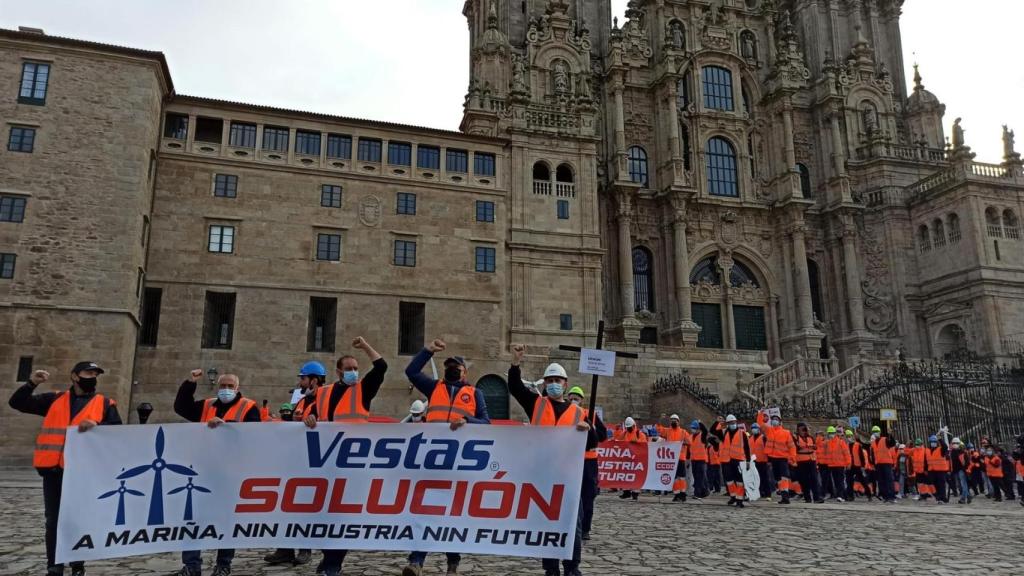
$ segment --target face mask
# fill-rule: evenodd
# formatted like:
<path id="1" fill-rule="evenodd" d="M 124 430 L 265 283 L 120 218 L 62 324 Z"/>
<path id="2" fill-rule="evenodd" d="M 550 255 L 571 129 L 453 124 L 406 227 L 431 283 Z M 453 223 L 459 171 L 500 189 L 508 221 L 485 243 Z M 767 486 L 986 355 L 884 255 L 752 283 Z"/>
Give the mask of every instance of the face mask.
<path id="1" fill-rule="evenodd" d="M 846 439 L 848 443 L 853 444 L 854 442 L 854 437 L 847 437 Z"/>
<path id="2" fill-rule="evenodd" d="M 872 433 L 871 435 L 871 439 L 873 440 L 877 440 L 879 438 L 879 434 L 877 433 Z"/>
<path id="3" fill-rule="evenodd" d="M 578 398 L 574 398 L 570 401 L 574 404 L 579 405 L 581 404 L 581 400 Z"/>
<path id="4" fill-rule="evenodd" d="M 634 427 L 626 427 L 625 429 L 626 431 L 631 433 L 634 429 Z"/>
<path id="5" fill-rule="evenodd" d="M 736 430 L 737 426 L 736 424 L 728 424 L 728 429 L 731 430 Z"/>
<path id="6" fill-rule="evenodd" d="M 776 427 L 780 425 L 780 421 L 778 420 L 772 420 L 770 423 L 771 426 Z"/>
<path id="7" fill-rule="evenodd" d="M 224 389 L 219 389 L 217 393 L 218 400 L 223 404 L 229 404 L 235 399 L 237 395 L 237 391 L 233 389 L 226 388 Z"/>
<path id="8" fill-rule="evenodd" d="M 315 395 L 316 391 L 316 387 L 312 385 L 310 387 L 305 389 L 304 391 L 304 395 L 308 397 L 311 397 Z"/>
<path id="9" fill-rule="evenodd" d="M 293 417 L 292 413 L 282 413 L 281 412 L 280 417 L 282 421 L 292 421 Z"/>
<path id="10" fill-rule="evenodd" d="M 92 378 L 80 377 L 77 384 L 82 391 L 87 394 L 91 394 L 95 391 L 97 384 L 97 378 L 93 377 Z"/>
<path id="11" fill-rule="evenodd" d="M 832 440 L 835 436 L 834 434 L 827 434 L 827 436 L 826 436 L 828 440 Z"/>
<path id="12" fill-rule="evenodd" d="M 995 454 L 991 451 L 987 451 L 986 455 L 987 454 L 988 456 L 992 456 Z"/>
<path id="13" fill-rule="evenodd" d="M 675 421 L 671 422 L 671 427 L 674 428 L 678 428 L 678 422 L 673 422 Z"/>
<path id="14" fill-rule="evenodd" d="M 413 422 L 421 422 L 423 418 L 422 414 L 410 414 L 411 420 Z"/>
<path id="15" fill-rule="evenodd" d="M 550 382 L 546 384 L 546 389 L 548 397 L 560 397 L 564 390 L 564 385 L 559 382 Z"/>
<path id="16" fill-rule="evenodd" d="M 930 442 L 929 445 L 933 448 L 938 446 L 938 443 L 936 442 Z"/>
<path id="17" fill-rule="evenodd" d="M 761 432 L 760 429 L 756 429 L 752 430 L 752 435 L 756 436 L 760 435 Z"/>
<path id="18" fill-rule="evenodd" d="M 359 379 L 359 374 L 358 370 L 349 370 L 343 372 L 342 381 L 347 385 L 353 385 L 357 383 Z"/>
<path id="19" fill-rule="evenodd" d="M 444 380 L 449 383 L 453 384 L 461 381 L 461 371 L 459 366 L 449 366 L 445 368 L 444 376 Z"/>

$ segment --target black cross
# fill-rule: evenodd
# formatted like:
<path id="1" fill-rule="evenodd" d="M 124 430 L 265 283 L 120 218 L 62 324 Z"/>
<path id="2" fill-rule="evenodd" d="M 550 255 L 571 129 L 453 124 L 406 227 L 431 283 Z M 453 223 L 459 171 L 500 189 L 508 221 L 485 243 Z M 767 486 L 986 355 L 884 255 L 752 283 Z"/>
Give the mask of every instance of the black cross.
<path id="1" fill-rule="evenodd" d="M 592 426 L 594 421 L 599 377 L 597 374 L 592 374 L 592 387 L 589 408 L 589 419 Z M 604 320 L 600 320 L 598 325 L 596 349 L 601 351 L 604 341 Z M 618 358 L 630 358 L 635 359 L 639 357 L 636 353 L 622 352 L 616 351 L 614 355 Z M 580 353 L 582 349 L 581 347 L 568 345 L 560 345 L 559 350 L 570 351 Z"/>

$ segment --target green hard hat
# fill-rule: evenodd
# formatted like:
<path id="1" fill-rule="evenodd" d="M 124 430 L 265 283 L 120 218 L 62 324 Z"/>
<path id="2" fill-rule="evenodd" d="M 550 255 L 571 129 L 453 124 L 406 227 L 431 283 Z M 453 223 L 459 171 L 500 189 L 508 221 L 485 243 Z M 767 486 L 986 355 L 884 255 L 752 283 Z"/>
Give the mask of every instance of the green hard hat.
<path id="1" fill-rule="evenodd" d="M 289 403 L 284 403 L 280 406 L 279 411 L 293 411 L 294 409 L 293 405 Z"/>
<path id="2" fill-rule="evenodd" d="M 872 433 L 879 433 L 881 432 L 881 428 L 878 426 L 873 426 L 871 430 Z"/>
<path id="3" fill-rule="evenodd" d="M 577 395 L 581 397 L 581 398 L 586 396 L 582 388 L 578 386 L 573 386 L 575 387 L 570 388 L 567 394 L 568 395 L 573 395 L 573 394 Z"/>
<path id="4" fill-rule="evenodd" d="M 921 438 L 917 438 L 916 440 L 915 438 L 915 445 L 919 446 L 922 445 L 923 445 L 923 441 Z"/>
<path id="5" fill-rule="evenodd" d="M 846 429 L 845 431 L 845 435 L 851 437 L 852 437 L 855 435 L 853 430 L 851 429 Z"/>
<path id="6" fill-rule="evenodd" d="M 836 428 L 833 426 L 828 426 L 825 433 L 832 434 L 836 433 Z"/>

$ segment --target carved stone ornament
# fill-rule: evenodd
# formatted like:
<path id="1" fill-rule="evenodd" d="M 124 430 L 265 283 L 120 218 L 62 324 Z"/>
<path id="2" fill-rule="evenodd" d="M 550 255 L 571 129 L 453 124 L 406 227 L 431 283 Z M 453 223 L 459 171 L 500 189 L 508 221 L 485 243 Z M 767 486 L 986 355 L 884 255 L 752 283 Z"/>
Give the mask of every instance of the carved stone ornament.
<path id="1" fill-rule="evenodd" d="M 720 233 L 720 238 L 723 244 L 731 247 L 739 243 L 741 234 L 741 226 L 736 213 L 732 211 L 728 211 L 721 214 Z"/>
<path id="2" fill-rule="evenodd" d="M 359 219 L 362 224 L 369 227 L 375 227 L 379 225 L 381 221 L 382 209 L 382 204 L 380 198 L 371 195 L 361 198 L 359 205 Z"/>
<path id="3" fill-rule="evenodd" d="M 863 228 L 861 232 L 862 246 L 860 253 L 863 259 L 865 272 L 862 282 L 862 291 L 864 298 L 865 324 L 870 331 L 882 336 L 888 336 L 894 333 L 896 322 L 895 307 L 891 290 L 892 279 L 886 257 L 885 248 L 880 239 L 884 235 L 865 219 L 858 219 L 858 225 Z"/>

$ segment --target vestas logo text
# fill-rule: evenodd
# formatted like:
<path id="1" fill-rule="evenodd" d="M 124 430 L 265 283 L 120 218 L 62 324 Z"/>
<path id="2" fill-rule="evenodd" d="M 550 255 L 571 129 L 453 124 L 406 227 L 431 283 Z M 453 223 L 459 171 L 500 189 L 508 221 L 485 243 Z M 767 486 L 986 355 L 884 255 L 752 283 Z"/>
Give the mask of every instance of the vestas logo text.
<path id="1" fill-rule="evenodd" d="M 337 432 L 330 444 L 324 446 L 321 442 L 321 433 L 309 431 L 306 435 L 308 463 L 311 468 L 321 468 L 331 462 L 336 468 L 353 469 L 391 469 L 400 468 L 409 469 L 479 471 L 486 469 L 491 459 L 491 454 L 486 448 L 494 444 L 494 440 L 471 440 L 464 442 L 452 439 L 424 439 L 422 433 L 408 438 L 381 438 L 374 441 L 366 438 L 354 437 L 345 437 L 345 432 Z"/>

